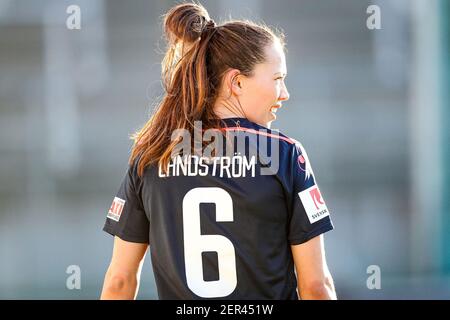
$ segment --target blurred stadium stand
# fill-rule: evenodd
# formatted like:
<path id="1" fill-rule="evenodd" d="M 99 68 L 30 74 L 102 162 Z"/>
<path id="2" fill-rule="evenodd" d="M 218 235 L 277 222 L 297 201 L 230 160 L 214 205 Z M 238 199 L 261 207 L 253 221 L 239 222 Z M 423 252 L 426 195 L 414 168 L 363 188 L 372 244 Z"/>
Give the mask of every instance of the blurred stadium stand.
<path id="1" fill-rule="evenodd" d="M 272 126 L 301 141 L 307 150 L 324 197 L 332 213 L 336 229 L 325 236 L 328 261 L 333 274 L 339 299 L 381 299 L 450 298 L 450 254 L 447 248 L 450 243 L 448 144 L 449 1 L 402 0 L 368 1 L 363 0 L 217 1 L 201 1 L 217 22 L 228 17 L 260 20 L 284 30 L 287 36 L 288 87 L 291 97 Z M 0 299 L 95 299 L 99 297 L 104 275 L 111 255 L 112 237 L 101 231 L 107 211 L 125 172 L 131 143 L 128 136 L 142 125 L 161 95 L 160 64 L 165 45 L 161 29 L 161 16 L 176 2 L 132 0 L 58 1 L 0 0 Z M 139 299 L 157 299 L 148 255 L 143 270 Z M 82 273 L 81 290 L 67 290 L 66 267 L 79 264 Z M 71 3 L 81 7 L 81 30 L 67 30 L 66 9 Z M 366 8 L 372 4 L 380 5 L 382 30 L 368 30 Z M 368 265 L 380 265 L 382 290 L 369 290 L 366 285 Z"/>

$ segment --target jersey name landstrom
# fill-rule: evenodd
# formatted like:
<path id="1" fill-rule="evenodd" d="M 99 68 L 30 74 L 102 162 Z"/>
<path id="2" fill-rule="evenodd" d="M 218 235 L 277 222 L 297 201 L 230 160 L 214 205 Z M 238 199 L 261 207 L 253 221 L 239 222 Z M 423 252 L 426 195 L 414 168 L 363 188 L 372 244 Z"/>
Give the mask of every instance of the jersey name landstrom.
<path id="1" fill-rule="evenodd" d="M 237 155 L 233 156 L 214 157 L 210 158 L 193 155 L 185 156 L 177 156 L 172 159 L 168 165 L 165 174 L 159 166 L 159 176 L 160 178 L 175 176 L 205 176 L 209 175 L 230 178 L 246 177 L 248 176 L 255 177 L 256 165 L 256 156 L 251 156 L 249 160 L 246 156 Z"/>

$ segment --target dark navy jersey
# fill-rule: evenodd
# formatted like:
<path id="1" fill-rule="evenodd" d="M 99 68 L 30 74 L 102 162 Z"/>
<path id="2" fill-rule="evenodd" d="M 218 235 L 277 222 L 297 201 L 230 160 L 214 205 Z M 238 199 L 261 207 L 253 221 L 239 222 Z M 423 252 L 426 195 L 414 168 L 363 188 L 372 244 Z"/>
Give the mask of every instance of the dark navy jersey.
<path id="1" fill-rule="evenodd" d="M 222 139 L 226 142 L 245 136 L 244 149 L 232 148 L 232 153 L 214 157 L 188 156 L 174 157 L 164 172 L 157 164 L 148 166 L 140 178 L 137 173 L 137 161 L 129 167 L 118 192 L 109 210 L 103 230 L 126 241 L 150 244 L 151 258 L 159 299 L 298 299 L 296 275 L 290 246 L 303 243 L 333 228 L 329 213 L 314 176 L 307 154 L 300 143 L 282 134 L 258 125 L 244 118 L 223 119 L 223 131 L 233 134 Z"/>

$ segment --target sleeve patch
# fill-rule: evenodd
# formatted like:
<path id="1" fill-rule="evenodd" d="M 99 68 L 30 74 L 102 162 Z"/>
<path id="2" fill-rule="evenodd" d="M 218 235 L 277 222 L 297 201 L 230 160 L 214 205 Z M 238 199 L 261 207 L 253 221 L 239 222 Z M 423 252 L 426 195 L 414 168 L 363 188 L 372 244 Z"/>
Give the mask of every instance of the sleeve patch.
<path id="1" fill-rule="evenodd" d="M 298 193 L 299 197 L 304 207 L 309 220 L 311 224 L 316 222 L 330 215 L 327 207 L 322 197 L 318 186 L 315 185 L 303 191 Z"/>
<path id="2" fill-rule="evenodd" d="M 124 205 L 126 201 L 117 197 L 115 197 L 110 208 L 108 212 L 107 218 L 109 218 L 113 220 L 118 222 L 119 220 L 124 207 Z"/>

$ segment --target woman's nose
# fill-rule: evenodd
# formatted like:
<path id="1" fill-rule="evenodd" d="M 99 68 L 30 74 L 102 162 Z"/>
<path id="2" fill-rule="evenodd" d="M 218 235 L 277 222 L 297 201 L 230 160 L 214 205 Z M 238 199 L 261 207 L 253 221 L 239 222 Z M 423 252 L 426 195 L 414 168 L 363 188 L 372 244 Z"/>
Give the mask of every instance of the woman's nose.
<path id="1" fill-rule="evenodd" d="M 283 101 L 284 101 L 288 100 L 290 96 L 288 91 L 286 87 L 287 86 L 283 86 L 283 90 L 281 92 L 280 99 L 278 100 Z"/>

